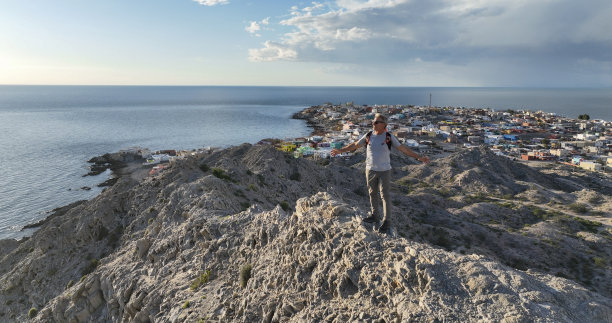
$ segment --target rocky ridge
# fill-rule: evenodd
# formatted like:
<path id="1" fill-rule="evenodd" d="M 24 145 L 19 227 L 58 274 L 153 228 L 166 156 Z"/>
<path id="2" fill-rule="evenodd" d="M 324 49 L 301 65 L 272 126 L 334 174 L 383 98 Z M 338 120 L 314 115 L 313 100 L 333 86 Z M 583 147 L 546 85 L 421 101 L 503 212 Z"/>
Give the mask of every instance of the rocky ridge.
<path id="1" fill-rule="evenodd" d="M 362 225 L 359 218 L 367 212 L 363 173 L 359 158 L 324 165 L 311 160 L 295 159 L 270 147 L 245 145 L 181 160 L 160 174 L 138 182 L 127 175 L 91 201 L 76 205 L 62 215 L 51 218 L 30 238 L 17 244 L 2 241 L 3 255 L 0 261 L 0 300 L 0 321 L 24 321 L 31 307 L 39 310 L 32 320 L 41 322 L 136 321 L 237 321 L 241 322 L 326 321 L 467 321 L 606 322 L 612 317 L 610 250 L 610 214 L 597 210 L 612 200 L 600 187 L 611 183 L 600 180 L 596 185 L 570 174 L 561 179 L 521 165 L 513 165 L 483 149 L 462 151 L 428 165 L 406 165 L 402 157 L 394 156 L 394 235 L 382 235 Z M 585 214 L 562 208 L 565 204 L 590 201 Z"/>

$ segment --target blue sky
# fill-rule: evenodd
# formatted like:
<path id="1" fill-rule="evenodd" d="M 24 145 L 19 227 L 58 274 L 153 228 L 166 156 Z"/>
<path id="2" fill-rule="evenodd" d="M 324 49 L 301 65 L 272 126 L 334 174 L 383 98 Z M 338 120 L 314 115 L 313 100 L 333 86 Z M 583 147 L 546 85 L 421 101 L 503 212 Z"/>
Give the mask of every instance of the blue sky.
<path id="1" fill-rule="evenodd" d="M 509 86 L 532 87 L 612 87 L 612 0 L 348 0 L 326 1 L 142 0 L 119 1 L 55 0 L 0 0 L 0 84 L 221 85 L 394 86 Z"/>

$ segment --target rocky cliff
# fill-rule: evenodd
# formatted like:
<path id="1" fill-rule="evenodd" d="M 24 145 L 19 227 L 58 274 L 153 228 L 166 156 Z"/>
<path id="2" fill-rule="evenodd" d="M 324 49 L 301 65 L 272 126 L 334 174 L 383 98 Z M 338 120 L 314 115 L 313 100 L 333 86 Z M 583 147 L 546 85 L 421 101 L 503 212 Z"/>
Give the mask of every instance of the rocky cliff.
<path id="1" fill-rule="evenodd" d="M 244 145 L 183 159 L 157 175 L 138 181 L 127 175 L 90 202 L 81 203 L 46 221 L 32 237 L 22 242 L 1 241 L 0 278 L 0 321 L 79 322 L 191 322 L 378 321 L 382 322 L 485 321 L 516 322 L 610 322 L 612 316 L 610 195 L 611 181 L 561 169 L 536 170 L 488 153 L 486 149 L 465 150 L 426 165 L 414 165 L 402 156 L 393 156 L 394 233 L 385 236 L 360 223 L 368 208 L 361 157 L 326 163 L 293 158 L 270 147 Z"/>

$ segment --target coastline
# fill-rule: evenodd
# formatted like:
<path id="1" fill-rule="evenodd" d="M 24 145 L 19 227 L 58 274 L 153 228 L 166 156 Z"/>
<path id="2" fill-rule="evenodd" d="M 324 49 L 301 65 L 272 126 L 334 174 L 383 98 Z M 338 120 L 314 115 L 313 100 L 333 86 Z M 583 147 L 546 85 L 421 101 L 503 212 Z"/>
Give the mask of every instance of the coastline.
<path id="1" fill-rule="evenodd" d="M 94 176 L 100 174 L 108 169 L 112 171 L 108 179 L 96 185 L 100 187 L 111 187 L 122 177 L 129 176 L 138 181 L 143 179 L 149 175 L 147 173 L 149 168 L 141 165 L 142 160 L 136 156 L 117 153 L 106 153 L 102 155 L 93 157 L 87 161 L 91 164 L 89 173 L 82 176 Z M 310 136 L 324 136 L 328 135 L 332 132 L 342 130 L 342 125 L 337 118 L 321 118 L 320 115 L 323 106 L 318 105 L 305 108 L 293 114 L 290 118 L 304 121 L 311 130 Z M 61 215 L 71 208 L 82 203 L 84 201 L 76 201 L 52 210 L 50 215 L 36 222 L 25 225 L 20 231 L 36 228 L 47 222 L 52 217 Z M 480 111 L 483 109 L 467 109 L 468 111 L 475 110 Z M 444 156 L 447 154 L 441 154 L 437 156 Z M 278 144 L 283 141 L 277 140 Z M 435 106 L 434 109 L 440 109 Z"/>
<path id="2" fill-rule="evenodd" d="M 34 322 L 45 322 L 55 318 L 116 321 L 141 319 L 197 321 L 201 316 L 220 321 L 264 321 L 270 298 L 278 302 L 274 307 L 289 318 L 325 320 L 329 312 L 350 316 L 350 310 L 359 304 L 365 319 L 399 317 L 408 318 L 417 311 L 422 318 L 441 314 L 430 307 L 443 301 L 449 314 L 464 322 L 481 314 L 500 322 L 509 310 L 474 306 L 474 300 L 499 301 L 499 289 L 488 289 L 492 281 L 503 287 L 508 304 L 515 304 L 519 320 L 537 317 L 564 319 L 563 313 L 572 312 L 596 322 L 612 310 L 612 299 L 606 286 L 609 270 L 584 257 L 589 249 L 593 258 L 606 259 L 610 225 L 598 225 L 593 213 L 579 214 L 566 208 L 567 202 L 592 203 L 601 211 L 612 199 L 595 191 L 599 185 L 578 174 L 543 173 L 494 154 L 484 147 L 461 150 L 427 165 L 412 164 L 394 155 L 393 193 L 396 234 L 387 236 L 365 227 L 359 220 L 368 210 L 366 194 L 356 189 L 364 185 L 361 160 L 334 160 L 327 164 L 305 158 L 296 158 L 269 145 L 244 144 L 221 150 L 205 151 L 176 161 L 170 167 L 139 182 L 125 176 L 92 200 L 78 206 L 44 224 L 32 238 L 20 243 L 1 241 L 0 245 L 12 251 L 0 262 L 0 268 L 17 268 L 0 275 L 6 293 L 0 293 L 0 302 L 8 304 L 0 314 L 20 321 L 32 307 L 40 310 Z M 424 305 L 405 311 L 404 305 L 386 301 L 398 296 L 415 305 L 423 301 L 411 279 L 402 278 L 402 272 L 418 275 L 429 281 L 445 280 L 445 285 L 429 284 L 428 294 L 436 296 Z M 470 287 L 469 292 L 445 300 L 449 285 Z M 554 312 L 541 313 L 531 310 L 546 300 Z M 240 277 L 243 268 L 252 268 L 250 279 Z M 284 304 L 285 295 L 302 295 Z M 399 268 L 399 272 L 384 270 L 385 265 Z M 582 264 L 576 269 L 571 264 L 575 257 Z M 583 309 L 584 300 L 589 299 L 589 309 Z M 474 282 L 476 272 L 483 283 Z M 593 243 L 602 245 L 592 250 Z"/>

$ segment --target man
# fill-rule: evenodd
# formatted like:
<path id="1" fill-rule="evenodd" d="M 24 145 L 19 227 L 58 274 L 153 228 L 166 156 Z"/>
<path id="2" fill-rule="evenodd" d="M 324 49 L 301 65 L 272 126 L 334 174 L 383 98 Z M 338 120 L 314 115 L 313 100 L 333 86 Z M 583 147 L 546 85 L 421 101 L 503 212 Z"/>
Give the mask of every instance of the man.
<path id="1" fill-rule="evenodd" d="M 331 157 L 341 153 L 353 151 L 362 146 L 366 146 L 366 178 L 370 201 L 371 208 L 371 212 L 369 216 L 362 221 L 372 223 L 379 222 L 379 199 L 382 199 L 383 212 L 383 216 L 381 224 L 378 228 L 378 232 L 389 233 L 390 229 L 390 216 L 391 210 L 390 187 L 390 175 L 391 171 L 390 156 L 391 147 L 395 147 L 399 151 L 424 163 L 429 163 L 429 158 L 425 156 L 420 156 L 405 146 L 401 145 L 396 137 L 386 131 L 387 124 L 387 120 L 384 115 L 377 113 L 373 121 L 373 131 L 361 137 L 358 141 L 351 144 L 340 149 L 333 149 L 331 152 Z"/>

